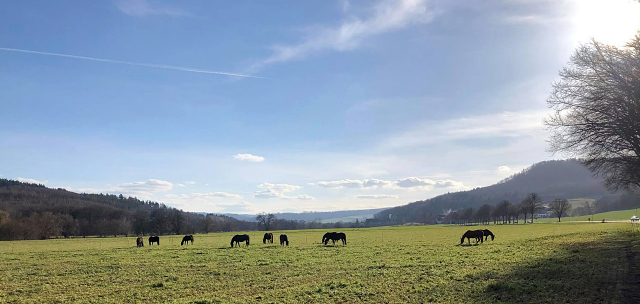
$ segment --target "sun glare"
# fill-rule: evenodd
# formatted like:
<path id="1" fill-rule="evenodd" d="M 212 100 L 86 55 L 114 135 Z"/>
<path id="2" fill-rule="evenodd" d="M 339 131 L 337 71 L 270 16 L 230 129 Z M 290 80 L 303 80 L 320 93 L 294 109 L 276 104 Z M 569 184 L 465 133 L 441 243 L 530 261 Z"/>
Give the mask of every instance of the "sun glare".
<path id="1" fill-rule="evenodd" d="M 576 10 L 573 18 L 573 22 L 576 28 L 576 40 L 582 43 L 591 38 L 595 38 L 598 41 L 612 45 L 621 46 L 630 40 L 640 28 L 640 2 L 633 0 L 576 0 Z"/>

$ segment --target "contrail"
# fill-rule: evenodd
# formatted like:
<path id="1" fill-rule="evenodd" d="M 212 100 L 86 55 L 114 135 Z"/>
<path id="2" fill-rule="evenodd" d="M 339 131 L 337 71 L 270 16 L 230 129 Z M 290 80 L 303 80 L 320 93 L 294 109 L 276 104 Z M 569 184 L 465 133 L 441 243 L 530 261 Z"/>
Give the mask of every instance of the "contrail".
<path id="1" fill-rule="evenodd" d="M 9 48 L 0 47 L 0 50 L 6 51 L 45 55 L 63 57 L 76 59 L 80 59 L 104 62 L 138 66 L 154 68 L 177 70 L 181 71 L 198 73 L 213 74 L 232 76 L 250 78 L 254 78 L 265 79 L 267 78 L 256 76 L 239 74 L 215 71 L 205 70 L 183 67 L 163 65 L 140 63 L 108 59 L 91 57 L 73 55 L 56 53 L 45 52 L 28 50 Z"/>

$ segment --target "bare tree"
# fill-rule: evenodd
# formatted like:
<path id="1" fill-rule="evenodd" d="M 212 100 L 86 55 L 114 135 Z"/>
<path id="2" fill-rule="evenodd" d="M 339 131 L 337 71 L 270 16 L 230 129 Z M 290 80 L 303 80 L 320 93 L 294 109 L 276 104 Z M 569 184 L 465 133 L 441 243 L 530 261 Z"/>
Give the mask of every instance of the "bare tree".
<path id="1" fill-rule="evenodd" d="M 559 223 L 563 214 L 567 212 L 571 209 L 571 204 L 565 199 L 557 199 L 550 203 L 549 205 L 549 209 L 551 209 L 556 215 L 558 218 Z"/>
<path id="2" fill-rule="evenodd" d="M 263 228 L 266 232 L 272 228 L 272 224 L 275 222 L 276 218 L 274 214 L 270 213 L 269 214 L 263 213 L 261 213 L 256 216 L 256 220 L 258 221 L 258 225 Z"/>
<path id="3" fill-rule="evenodd" d="M 536 210 L 537 211 L 540 209 L 542 205 L 542 201 L 540 197 L 537 193 L 531 193 L 523 200 L 522 204 L 521 202 L 523 208 L 525 209 L 527 213 L 531 214 L 532 223 L 533 221 Z"/>
<path id="4" fill-rule="evenodd" d="M 586 201 L 585 200 L 584 205 L 585 209 L 587 209 L 589 214 L 589 215 L 593 215 L 595 212 L 595 201 L 592 202 Z"/>
<path id="5" fill-rule="evenodd" d="M 550 152 L 564 152 L 580 158 L 591 171 L 605 179 L 605 186 L 612 190 L 626 189 L 640 186 L 640 32 L 624 47 L 609 46 L 594 40 L 578 48 L 566 67 L 560 72 L 561 80 L 553 85 L 553 90 L 547 101 L 549 107 L 555 110 L 554 114 L 543 121 L 553 133 L 550 139 Z"/>
<path id="6" fill-rule="evenodd" d="M 497 209 L 496 214 L 502 217 L 502 223 L 505 224 L 508 220 L 509 211 L 510 203 L 508 200 L 504 200 L 497 204 L 496 209 Z"/>

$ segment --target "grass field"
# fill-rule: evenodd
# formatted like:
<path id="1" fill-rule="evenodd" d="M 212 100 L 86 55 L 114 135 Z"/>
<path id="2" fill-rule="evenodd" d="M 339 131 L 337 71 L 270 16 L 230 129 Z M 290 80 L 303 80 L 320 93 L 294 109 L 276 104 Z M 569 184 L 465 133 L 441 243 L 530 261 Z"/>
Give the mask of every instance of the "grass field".
<path id="1" fill-rule="evenodd" d="M 629 221 L 633 215 L 636 215 L 636 209 L 632 209 L 626 210 L 613 211 L 584 216 L 568 217 L 564 217 L 560 220 L 563 222 L 578 221 L 587 221 L 590 217 L 592 221 L 596 221 L 600 222 L 603 219 L 610 221 Z M 538 219 L 534 220 L 539 223 L 545 223 L 558 222 L 557 216 L 553 218 Z"/>
<path id="2" fill-rule="evenodd" d="M 229 248 L 231 233 L 196 235 L 194 245 L 180 247 L 180 236 L 161 236 L 161 246 L 135 247 L 135 238 L 98 238 L 0 242 L 0 302 L 58 302 L 137 303 L 163 302 L 178 303 L 284 303 L 361 302 L 384 303 L 427 302 L 456 303 L 549 303 L 623 303 L 637 301 L 640 272 L 640 232 L 632 230 L 631 224 L 615 223 L 599 224 L 576 223 L 572 224 L 495 225 L 485 226 L 494 232 L 496 239 L 476 246 L 458 246 L 462 233 L 471 227 L 444 226 L 390 227 L 363 229 L 343 229 L 348 237 L 348 246 L 323 246 L 319 243 L 324 230 L 286 231 L 292 243 L 288 248 L 274 244 L 263 245 L 260 232 L 249 232 L 253 242 L 249 247 Z"/>

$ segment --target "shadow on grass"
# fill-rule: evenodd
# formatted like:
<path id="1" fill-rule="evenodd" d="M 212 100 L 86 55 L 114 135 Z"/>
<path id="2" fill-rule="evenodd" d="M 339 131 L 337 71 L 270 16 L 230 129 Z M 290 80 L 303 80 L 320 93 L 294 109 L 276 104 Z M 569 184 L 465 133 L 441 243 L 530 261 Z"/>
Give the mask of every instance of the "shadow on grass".
<path id="1" fill-rule="evenodd" d="M 483 291 L 474 293 L 471 297 L 476 302 L 505 303 L 640 303 L 640 251 L 639 234 L 623 231 L 618 231 L 605 236 L 597 242 L 579 242 L 556 249 L 554 255 L 534 260 L 525 261 L 514 269 L 504 273 L 485 272 L 471 278 L 475 282 L 488 282 Z"/>

